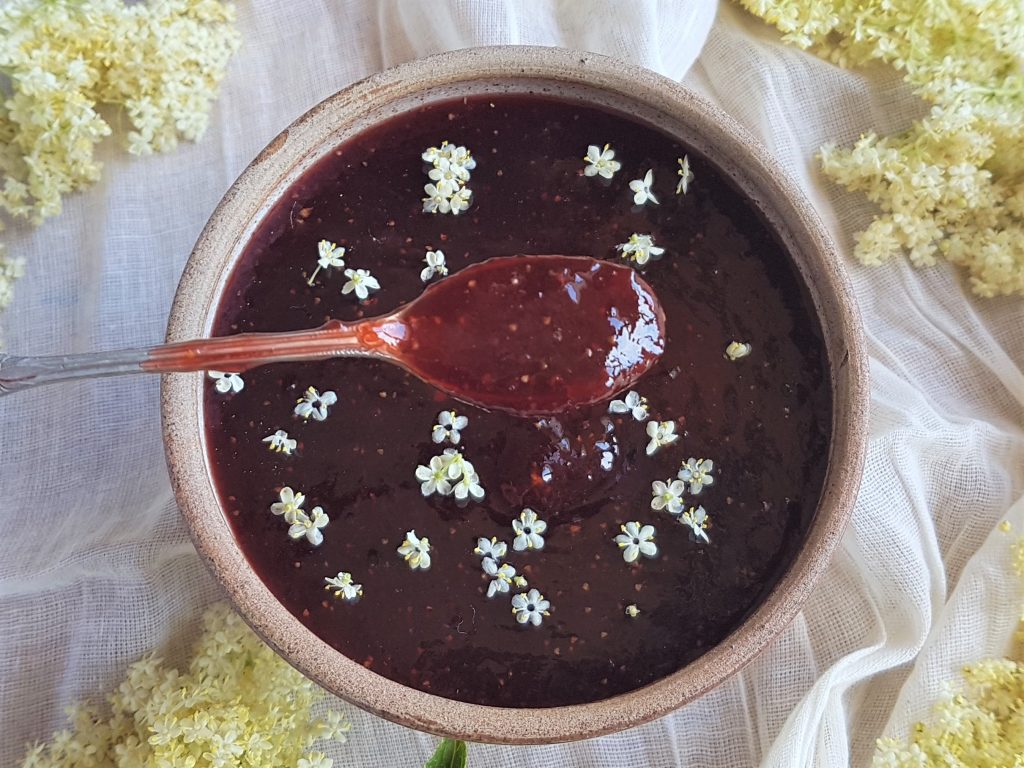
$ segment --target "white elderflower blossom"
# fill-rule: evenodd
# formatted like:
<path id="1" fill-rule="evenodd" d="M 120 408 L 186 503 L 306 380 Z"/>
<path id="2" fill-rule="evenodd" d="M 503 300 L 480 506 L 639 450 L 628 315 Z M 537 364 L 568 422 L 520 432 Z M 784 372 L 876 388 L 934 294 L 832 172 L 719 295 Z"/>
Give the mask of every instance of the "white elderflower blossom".
<path id="1" fill-rule="evenodd" d="M 291 455 L 297 447 L 297 441 L 289 437 L 288 432 L 283 430 L 277 430 L 276 432 L 262 439 L 262 442 L 267 443 L 270 450 L 274 452 L 282 453 L 286 455 Z"/>
<path id="2" fill-rule="evenodd" d="M 461 431 L 468 426 L 468 417 L 459 414 L 454 410 L 448 410 L 438 413 L 438 423 L 432 428 L 432 441 L 439 444 L 448 441 L 455 445 L 461 441 Z"/>
<path id="3" fill-rule="evenodd" d="M 664 253 L 664 249 L 655 245 L 653 237 L 647 234 L 633 233 L 626 242 L 616 246 L 616 250 L 620 251 L 624 258 L 640 266 L 646 265 L 652 259 L 660 256 Z"/>
<path id="4" fill-rule="evenodd" d="M 427 250 L 424 260 L 426 265 L 420 274 L 421 282 L 426 283 L 436 275 L 445 276 L 448 274 L 448 270 L 445 254 L 440 250 Z"/>
<path id="5" fill-rule="evenodd" d="M 609 405 L 609 412 L 618 414 L 625 413 L 630 413 L 635 420 L 642 422 L 648 418 L 648 409 L 647 398 L 640 396 L 638 392 L 634 391 L 629 391 L 623 400 L 616 399 L 611 401 Z"/>
<path id="6" fill-rule="evenodd" d="M 688 193 L 690 183 L 694 180 L 694 175 L 690 167 L 688 155 L 684 155 L 682 158 L 678 158 L 677 161 L 680 166 L 676 173 L 680 177 L 676 187 L 676 195 Z"/>
<path id="7" fill-rule="evenodd" d="M 700 494 L 703 488 L 714 484 L 713 469 L 713 461 L 708 459 L 690 457 L 682 466 L 678 473 L 679 480 L 689 484 L 689 490 L 692 495 Z"/>
<path id="8" fill-rule="evenodd" d="M 530 623 L 534 626 L 539 626 L 544 618 L 550 615 L 550 602 L 536 589 L 530 589 L 528 593 L 512 596 L 512 611 L 518 624 Z"/>
<path id="9" fill-rule="evenodd" d="M 288 535 L 293 539 L 306 538 L 308 542 L 314 546 L 319 546 L 323 541 L 322 529 L 328 525 L 330 519 L 318 505 L 312 509 L 309 515 L 301 511 L 295 512 L 291 521 L 291 525 L 288 530 Z"/>
<path id="10" fill-rule="evenodd" d="M 338 268 L 344 267 L 345 263 L 343 258 L 346 252 L 345 248 L 341 247 L 330 241 L 321 239 L 318 243 L 318 258 L 317 267 L 307 280 L 307 285 L 312 286 L 317 275 L 321 269 Z"/>
<path id="11" fill-rule="evenodd" d="M 499 565 L 496 560 L 485 556 L 482 561 L 482 569 L 485 574 L 491 578 L 486 595 L 488 598 L 492 598 L 496 594 L 508 592 L 516 576 L 516 569 L 509 564 L 505 563 Z"/>
<path id="12" fill-rule="evenodd" d="M 611 179 L 616 172 L 621 168 L 621 163 L 615 160 L 615 152 L 608 143 L 602 149 L 595 145 L 588 146 L 587 152 L 583 159 L 585 161 L 584 176 L 591 177 L 598 175 L 606 179 Z"/>
<path id="13" fill-rule="evenodd" d="M 298 401 L 294 411 L 296 415 L 305 420 L 323 421 L 327 418 L 329 407 L 337 402 L 337 395 L 332 391 L 326 391 L 322 394 L 311 385 Z"/>
<path id="14" fill-rule="evenodd" d="M 709 538 L 706 532 L 710 519 L 702 506 L 699 506 L 690 508 L 681 515 L 680 522 L 689 528 L 696 539 L 702 540 L 706 543 L 709 543 Z"/>
<path id="15" fill-rule="evenodd" d="M 326 584 L 325 589 L 332 592 L 335 597 L 339 597 L 348 602 L 353 602 L 363 595 L 363 590 L 362 585 L 354 582 L 351 572 L 340 572 L 334 577 L 325 577 Z"/>
<path id="16" fill-rule="evenodd" d="M 507 543 L 498 541 L 496 537 L 487 538 L 479 537 L 474 552 L 483 558 L 490 558 L 498 562 L 505 557 L 507 550 Z"/>
<path id="17" fill-rule="evenodd" d="M 214 387 L 216 391 L 223 394 L 229 393 L 239 393 L 244 387 L 244 382 L 241 376 L 236 373 L 231 373 L 211 370 L 207 372 L 209 378 L 214 379 Z"/>
<path id="18" fill-rule="evenodd" d="M 675 433 L 676 423 L 673 421 L 648 422 L 646 430 L 647 434 L 650 439 L 647 445 L 646 450 L 647 455 L 652 455 L 663 447 L 673 444 L 678 440 L 679 435 Z"/>
<path id="19" fill-rule="evenodd" d="M 426 570 L 430 568 L 431 562 L 430 552 L 431 548 L 429 541 L 426 537 L 419 538 L 414 530 L 409 530 L 405 539 L 397 551 L 408 564 L 411 570 Z"/>
<path id="20" fill-rule="evenodd" d="M 664 482 L 655 480 L 652 484 L 652 495 L 651 508 L 656 511 L 665 510 L 670 514 L 675 515 L 681 514 L 683 505 L 682 498 L 686 488 L 684 481 L 679 479 Z"/>
<path id="21" fill-rule="evenodd" d="M 626 523 L 620 526 L 621 533 L 614 537 L 614 541 L 622 551 L 623 558 L 626 563 L 634 563 L 641 554 L 648 558 L 652 558 L 657 555 L 658 549 L 654 541 L 655 535 L 655 528 L 651 525 L 643 525 L 635 521 Z"/>
<path id="22" fill-rule="evenodd" d="M 646 173 L 643 179 L 636 179 L 629 182 L 629 188 L 634 194 L 633 199 L 635 205 L 643 205 L 649 201 L 655 204 L 659 204 L 659 202 L 654 194 L 652 189 L 653 181 L 653 169 L 649 169 Z"/>
<path id="23" fill-rule="evenodd" d="M 380 289 L 380 285 L 376 278 L 371 274 L 369 270 L 361 269 L 346 269 L 343 274 L 349 279 L 343 286 L 341 291 L 344 296 L 353 293 L 360 300 L 365 300 L 371 291 L 375 291 Z"/>
<path id="24" fill-rule="evenodd" d="M 517 551 L 532 549 L 538 550 L 543 549 L 545 543 L 543 535 L 547 529 L 547 523 L 539 518 L 537 514 L 530 508 L 524 508 L 517 519 L 512 521 L 512 526 L 515 537 L 512 548 Z"/>

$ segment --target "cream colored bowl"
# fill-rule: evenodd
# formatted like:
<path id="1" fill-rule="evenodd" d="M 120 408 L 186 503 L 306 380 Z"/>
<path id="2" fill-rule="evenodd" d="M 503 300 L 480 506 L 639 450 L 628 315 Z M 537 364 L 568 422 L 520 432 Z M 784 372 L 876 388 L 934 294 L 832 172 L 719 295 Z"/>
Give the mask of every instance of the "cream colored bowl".
<path id="1" fill-rule="evenodd" d="M 214 490 L 204 438 L 201 375 L 170 375 L 163 378 L 162 416 L 172 484 L 196 546 L 244 618 L 284 658 L 327 689 L 369 711 L 409 727 L 474 741 L 505 743 L 545 743 L 584 738 L 623 729 L 659 717 L 709 691 L 750 662 L 791 621 L 826 568 L 851 515 L 864 461 L 869 382 L 861 323 L 848 280 L 832 242 L 802 192 L 764 148 L 727 115 L 683 87 L 649 71 L 598 55 L 554 48 L 496 47 L 455 51 L 402 65 L 358 82 L 319 104 L 278 135 L 242 174 L 221 201 L 199 239 L 182 276 L 169 321 L 168 342 L 209 335 L 226 280 L 255 228 L 292 182 L 338 144 L 396 114 L 433 101 L 487 93 L 548 94 L 629 114 L 698 149 L 753 198 L 784 242 L 809 289 L 821 321 L 830 364 L 834 413 L 828 470 L 817 513 L 799 555 L 762 604 L 732 634 L 693 663 L 642 689 L 592 703 L 545 709 L 506 709 L 465 703 L 414 690 L 369 671 L 320 640 L 277 601 L 244 558 Z"/>

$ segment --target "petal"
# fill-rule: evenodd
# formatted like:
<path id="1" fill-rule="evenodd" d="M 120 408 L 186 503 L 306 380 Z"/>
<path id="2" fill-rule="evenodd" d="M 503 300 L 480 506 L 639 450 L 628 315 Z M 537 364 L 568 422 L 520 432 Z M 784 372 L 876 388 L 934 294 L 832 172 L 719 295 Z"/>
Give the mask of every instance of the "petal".
<path id="1" fill-rule="evenodd" d="M 651 502 L 651 508 L 656 511 L 661 510 L 665 508 L 667 502 L 663 496 L 659 495 L 654 497 Z"/>
<path id="2" fill-rule="evenodd" d="M 542 621 L 542 617 L 541 613 L 534 611 L 529 614 L 529 618 L 531 623 L 535 626 L 539 626 Z"/>
<path id="3" fill-rule="evenodd" d="M 310 544 L 314 546 L 319 546 L 323 541 L 323 535 L 319 529 L 315 527 L 306 532 L 306 537 Z"/>
<path id="4" fill-rule="evenodd" d="M 626 563 L 633 563 L 639 557 L 639 546 L 631 544 L 625 548 L 623 552 L 623 557 Z"/>
<path id="5" fill-rule="evenodd" d="M 657 545 L 653 542 L 648 541 L 640 543 L 639 548 L 640 552 L 647 557 L 655 557 L 657 554 Z"/>
<path id="6" fill-rule="evenodd" d="M 516 551 L 523 551 L 527 549 L 529 545 L 529 538 L 524 534 L 521 533 L 516 536 L 513 542 L 513 549 Z"/>
<path id="7" fill-rule="evenodd" d="M 654 538 L 655 534 L 655 530 L 654 526 L 648 524 L 643 526 L 639 529 L 638 537 L 643 540 L 650 540 Z"/>
<path id="8" fill-rule="evenodd" d="M 303 524 L 296 522 L 289 527 L 288 534 L 292 539 L 296 539 L 300 538 L 306 534 L 306 528 Z"/>
<path id="9" fill-rule="evenodd" d="M 537 519 L 533 527 L 535 533 L 539 534 L 543 534 L 547 529 L 547 524 L 544 520 Z"/>
<path id="10" fill-rule="evenodd" d="M 658 445 L 657 441 L 652 439 L 648 444 L 646 448 L 646 455 L 653 455 L 657 451 Z"/>
<path id="11" fill-rule="evenodd" d="M 652 490 L 652 494 L 658 495 L 659 496 L 665 494 L 669 487 L 665 482 L 659 481 L 653 481 L 651 486 Z"/>
<path id="12" fill-rule="evenodd" d="M 681 496 L 685 491 L 685 484 L 681 479 L 677 479 L 672 481 L 668 488 L 669 493 L 675 496 Z"/>
<path id="13" fill-rule="evenodd" d="M 544 538 L 539 535 L 535 533 L 530 535 L 529 539 L 531 548 L 538 550 L 544 549 L 545 542 Z"/>

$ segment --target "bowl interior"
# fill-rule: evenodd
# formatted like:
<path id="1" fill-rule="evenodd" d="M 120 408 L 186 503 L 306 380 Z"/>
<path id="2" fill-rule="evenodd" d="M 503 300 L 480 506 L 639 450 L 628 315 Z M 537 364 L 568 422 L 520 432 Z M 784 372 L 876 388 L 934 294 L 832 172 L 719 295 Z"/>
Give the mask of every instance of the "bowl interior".
<path id="1" fill-rule="evenodd" d="M 199 550 L 245 619 L 285 658 L 321 685 L 363 708 L 412 728 L 477 741 L 511 743 L 555 742 L 598 735 L 653 719 L 708 691 L 749 662 L 794 617 L 816 579 L 822 574 L 851 514 L 865 451 L 867 376 L 859 320 L 847 280 L 832 243 L 803 195 L 768 153 L 726 115 L 687 90 L 648 71 L 590 54 L 548 48 L 487 48 L 454 52 L 407 64 L 369 78 L 322 102 L 279 135 L 252 163 L 224 197 L 198 241 L 181 280 L 169 323 L 169 342 L 209 335 L 228 276 L 261 219 L 296 179 L 339 144 L 386 119 L 429 102 L 490 93 L 543 94 L 626 113 L 697 149 L 754 200 L 790 253 L 809 290 L 821 323 L 829 360 L 833 402 L 833 427 L 828 471 L 816 516 L 800 554 L 760 607 L 728 638 L 689 666 L 642 689 L 594 703 L 559 707 L 556 716 L 544 709 L 506 709 L 461 703 L 414 690 L 379 676 L 333 650 L 284 609 L 248 565 L 219 506 L 207 462 L 200 375 L 164 376 L 162 409 L 169 466 L 177 498 Z"/>

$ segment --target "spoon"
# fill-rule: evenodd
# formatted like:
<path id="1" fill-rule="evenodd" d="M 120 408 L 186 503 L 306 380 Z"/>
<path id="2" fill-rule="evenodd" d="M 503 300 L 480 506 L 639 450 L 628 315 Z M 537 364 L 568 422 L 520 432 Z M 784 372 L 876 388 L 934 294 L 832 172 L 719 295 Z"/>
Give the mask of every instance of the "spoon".
<path id="1" fill-rule="evenodd" d="M 317 329 L 283 333 L 251 333 L 173 343 L 151 348 L 47 357 L 0 356 L 0 394 L 58 381 L 141 372 L 159 373 L 216 370 L 237 372 L 268 363 L 336 357 L 368 357 L 396 363 L 429 384 L 467 403 L 529 416 L 549 414 L 607 399 L 629 387 L 657 361 L 664 349 L 665 325 L 663 310 L 648 284 L 630 267 L 579 256 L 541 255 L 492 258 L 472 265 L 427 288 L 418 298 L 388 315 L 347 323 L 331 320 Z"/>

